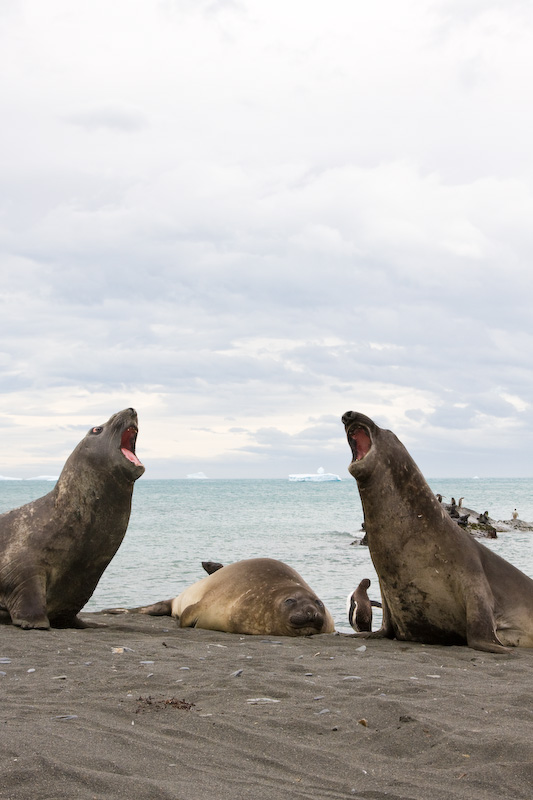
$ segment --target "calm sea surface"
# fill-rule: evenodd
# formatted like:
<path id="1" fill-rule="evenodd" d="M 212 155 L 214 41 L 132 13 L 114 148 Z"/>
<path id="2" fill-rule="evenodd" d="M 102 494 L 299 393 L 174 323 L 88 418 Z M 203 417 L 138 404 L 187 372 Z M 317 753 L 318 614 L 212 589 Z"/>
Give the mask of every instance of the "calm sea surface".
<path id="1" fill-rule="evenodd" d="M 205 576 L 200 561 L 210 560 L 228 563 L 250 557 L 272 557 L 286 562 L 298 571 L 330 609 L 339 630 L 349 630 L 346 614 L 346 597 L 365 576 L 372 580 L 369 596 L 379 600 L 378 582 L 367 548 L 350 545 L 361 529 L 362 510 L 356 484 L 351 478 L 337 482 L 313 483 L 281 480 L 153 480 L 142 478 L 136 483 L 129 527 L 120 549 L 104 574 L 85 610 L 92 611 L 115 605 L 135 606 L 173 597 L 193 582 Z M 448 498 L 464 496 L 464 506 L 481 512 L 487 510 L 495 520 L 508 520 L 516 507 L 522 520 L 533 521 L 533 479 L 430 479 L 432 489 Z M 499 533 L 497 540 L 483 540 L 487 545 L 533 578 L 533 532 Z M 0 481 L 0 513 L 21 505 L 49 492 L 55 484 L 44 481 Z M 376 613 L 374 628 L 380 624 Z"/>

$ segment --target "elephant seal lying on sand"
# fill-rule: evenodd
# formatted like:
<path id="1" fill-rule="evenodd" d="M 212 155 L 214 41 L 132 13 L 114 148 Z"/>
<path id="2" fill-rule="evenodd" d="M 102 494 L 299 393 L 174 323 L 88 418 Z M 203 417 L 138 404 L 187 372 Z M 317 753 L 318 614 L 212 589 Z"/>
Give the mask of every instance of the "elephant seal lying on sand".
<path id="1" fill-rule="evenodd" d="M 383 606 L 383 625 L 377 632 L 356 634 L 370 638 L 385 637 L 435 644 L 466 644 L 475 649 L 498 653 L 507 652 L 509 646 L 533 647 L 533 581 L 514 566 L 481 544 L 455 522 L 442 507 L 406 449 L 392 432 L 379 428 L 370 418 L 350 410 L 342 417 L 353 458 L 348 470 L 357 481 L 363 508 L 369 549 L 379 579 Z"/>
<path id="2" fill-rule="evenodd" d="M 53 490 L 45 496 L 0 516 L 0 616 L 23 628 L 48 629 L 51 624 L 58 627 L 87 627 L 76 615 L 90 598 L 102 574 L 120 546 L 129 522 L 134 481 L 144 473 L 144 467 L 134 453 L 138 430 L 137 415 L 134 409 L 128 408 L 114 415 L 104 424 L 91 429 L 70 455 Z"/>
<path id="3" fill-rule="evenodd" d="M 334 622 L 328 610 L 297 572 L 283 562 L 268 558 L 253 558 L 217 568 L 213 572 L 186 589 L 175 598 L 150 605 L 128 610 L 151 615 L 169 615 L 178 619 L 180 628 L 195 627 L 212 630 L 246 634 L 298 636 L 334 632 Z M 123 613 L 129 609 L 108 609 L 103 613 Z"/>

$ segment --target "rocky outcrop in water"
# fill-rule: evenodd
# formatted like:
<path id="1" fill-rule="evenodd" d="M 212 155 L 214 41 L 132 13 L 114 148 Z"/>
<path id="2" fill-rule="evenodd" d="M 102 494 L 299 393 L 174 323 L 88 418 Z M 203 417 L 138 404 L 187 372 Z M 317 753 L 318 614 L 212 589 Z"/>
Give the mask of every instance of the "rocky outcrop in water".
<path id="1" fill-rule="evenodd" d="M 464 498 L 460 498 L 458 502 L 452 497 L 450 504 L 443 502 L 442 495 L 437 493 L 437 497 L 445 509 L 456 522 L 467 530 L 473 535 L 480 538 L 497 538 L 497 532 L 506 532 L 514 530 L 527 531 L 533 531 L 533 523 L 528 523 L 517 518 L 506 521 L 495 520 L 489 516 L 488 511 L 481 512 L 481 513 L 463 506 L 462 502 Z"/>
<path id="2" fill-rule="evenodd" d="M 436 497 L 455 522 L 477 538 L 497 538 L 498 533 L 517 531 L 533 531 L 533 523 L 527 522 L 517 518 L 503 521 L 494 519 L 489 516 L 488 511 L 480 512 L 468 508 L 462 505 L 463 497 L 457 503 L 453 497 L 451 503 L 443 503 L 443 496 L 437 493 Z M 352 541 L 350 545 L 358 545 L 367 546 L 365 527 L 363 523 L 359 532 L 360 536 Z"/>

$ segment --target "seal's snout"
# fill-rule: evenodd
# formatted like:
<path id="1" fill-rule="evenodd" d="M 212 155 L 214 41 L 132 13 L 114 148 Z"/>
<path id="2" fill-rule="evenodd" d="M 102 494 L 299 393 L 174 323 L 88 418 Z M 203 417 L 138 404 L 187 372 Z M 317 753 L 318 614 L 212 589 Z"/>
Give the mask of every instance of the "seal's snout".
<path id="1" fill-rule="evenodd" d="M 354 419 L 356 415 L 355 412 L 351 411 L 347 411 L 342 417 L 342 421 L 345 426 L 349 425 Z"/>
<path id="2" fill-rule="evenodd" d="M 324 621 L 324 613 L 313 604 L 294 612 L 289 618 L 290 623 L 295 627 L 301 628 L 308 627 L 313 627 L 319 630 L 322 626 Z"/>

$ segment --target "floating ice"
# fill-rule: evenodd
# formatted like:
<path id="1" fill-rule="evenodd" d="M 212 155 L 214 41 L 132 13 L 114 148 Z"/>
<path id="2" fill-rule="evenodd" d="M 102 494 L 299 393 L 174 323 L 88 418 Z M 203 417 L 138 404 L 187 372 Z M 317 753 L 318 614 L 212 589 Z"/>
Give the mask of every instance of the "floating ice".
<path id="1" fill-rule="evenodd" d="M 289 475 L 289 481 L 296 481 L 303 482 L 301 481 L 315 482 L 336 481 L 340 481 L 341 479 L 338 475 L 331 473 L 326 473 L 323 467 L 319 467 L 316 473 L 312 474 L 295 474 Z"/>

